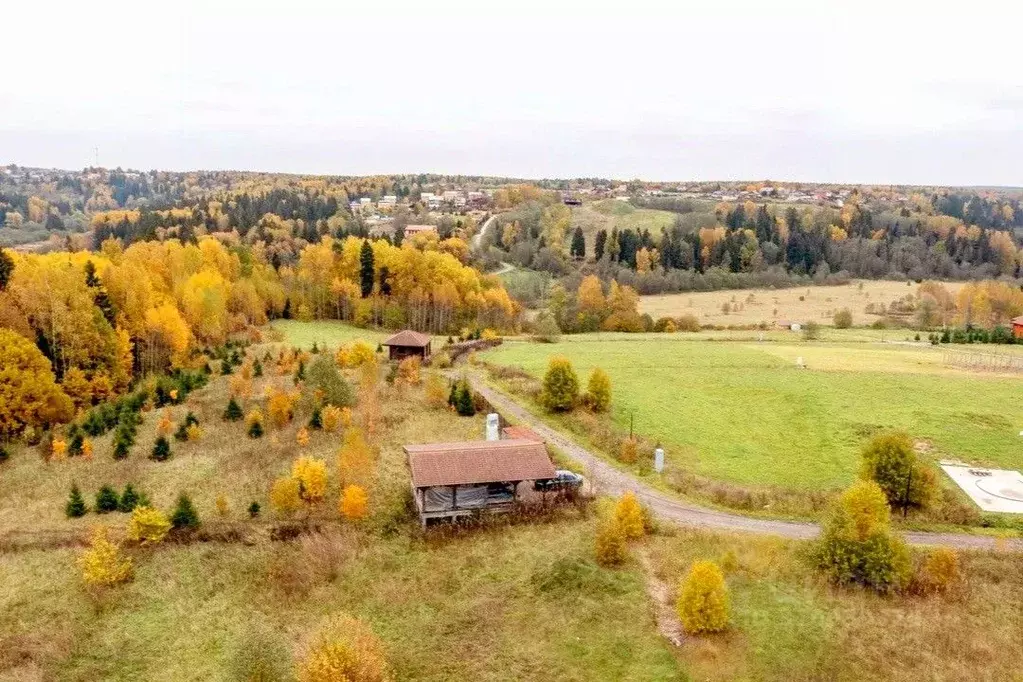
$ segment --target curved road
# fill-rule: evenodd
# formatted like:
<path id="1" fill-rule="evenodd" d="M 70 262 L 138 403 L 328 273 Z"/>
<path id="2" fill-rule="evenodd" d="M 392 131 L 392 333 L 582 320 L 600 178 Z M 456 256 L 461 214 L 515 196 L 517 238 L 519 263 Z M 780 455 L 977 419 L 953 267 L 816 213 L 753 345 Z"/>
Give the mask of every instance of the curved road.
<path id="1" fill-rule="evenodd" d="M 755 518 L 713 509 L 682 501 L 660 492 L 630 475 L 613 467 L 602 459 L 550 427 L 499 389 L 486 385 L 477 377 L 469 376 L 473 388 L 498 410 L 530 428 L 587 468 L 592 485 L 601 492 L 616 495 L 631 491 L 662 519 L 683 525 L 720 530 L 746 532 L 779 536 L 795 539 L 813 539 L 819 532 L 819 526 L 813 523 Z M 995 537 L 949 533 L 906 532 L 902 536 L 910 543 L 916 545 L 938 545 L 961 549 L 995 549 Z M 1023 539 L 1008 539 L 1003 547 L 1023 552 Z"/>

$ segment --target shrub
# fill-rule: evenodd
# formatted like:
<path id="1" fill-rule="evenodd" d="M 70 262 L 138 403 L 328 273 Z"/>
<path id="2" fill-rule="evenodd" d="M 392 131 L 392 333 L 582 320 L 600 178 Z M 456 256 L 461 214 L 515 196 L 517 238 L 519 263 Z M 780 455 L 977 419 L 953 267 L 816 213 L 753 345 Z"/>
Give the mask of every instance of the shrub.
<path id="1" fill-rule="evenodd" d="M 358 520 L 364 518 L 368 511 L 368 496 L 364 488 L 358 485 L 351 484 L 346 486 L 342 492 L 340 503 L 340 512 L 343 517 L 350 520 Z"/>
<path id="2" fill-rule="evenodd" d="M 421 382 L 420 371 L 421 364 L 419 357 L 411 356 L 401 360 L 398 364 L 397 369 L 396 382 L 401 385 L 416 386 Z"/>
<path id="3" fill-rule="evenodd" d="M 844 492 L 832 508 L 822 529 L 821 536 L 813 548 L 810 555 L 817 568 L 838 584 L 861 584 L 882 592 L 897 591 L 906 585 L 910 571 L 909 553 L 904 543 L 890 533 L 890 511 L 883 491 L 874 481 L 860 480 Z"/>
<path id="4" fill-rule="evenodd" d="M 322 395 L 323 404 L 341 407 L 352 406 L 355 402 L 354 392 L 351 386 L 341 373 L 335 360 L 330 354 L 319 354 L 311 364 L 308 373 L 308 385 Z"/>
<path id="5" fill-rule="evenodd" d="M 323 409 L 322 415 L 323 429 L 329 432 L 334 432 L 342 423 L 342 409 L 336 406 L 330 405 Z"/>
<path id="6" fill-rule="evenodd" d="M 607 567 L 616 566 L 625 562 L 628 556 L 627 539 L 625 532 L 614 517 L 602 523 L 598 529 L 595 541 L 595 553 L 597 562 L 601 565 Z"/>
<path id="7" fill-rule="evenodd" d="M 227 405 L 222 418 L 226 421 L 239 421 L 243 419 L 244 415 L 242 409 L 235 398 L 232 396 Z"/>
<path id="8" fill-rule="evenodd" d="M 218 515 L 225 518 L 229 513 L 229 502 L 227 497 L 221 493 L 215 499 L 215 507 Z"/>
<path id="9" fill-rule="evenodd" d="M 250 518 L 254 519 L 258 517 L 260 513 L 261 509 L 261 505 L 256 501 L 252 501 L 247 510 Z"/>
<path id="10" fill-rule="evenodd" d="M 802 325 L 802 335 L 804 340 L 817 340 L 820 336 L 820 325 L 816 322 L 811 320 L 806 322 Z"/>
<path id="11" fill-rule="evenodd" d="M 119 498 L 117 493 L 109 485 L 105 485 L 101 487 L 96 496 L 95 507 L 96 512 L 100 514 L 117 511 L 119 507 Z"/>
<path id="12" fill-rule="evenodd" d="M 63 461 L 67 456 L 67 442 L 61 439 L 55 438 L 51 444 L 51 458 L 56 461 Z"/>
<path id="13" fill-rule="evenodd" d="M 117 508 L 119 512 L 126 513 L 130 513 L 143 502 L 142 497 L 135 490 L 131 484 L 127 484 L 118 502 Z"/>
<path id="14" fill-rule="evenodd" d="M 962 579 L 959 562 L 959 557 L 956 551 L 950 548 L 937 547 L 929 551 L 925 557 L 914 579 L 916 590 L 922 593 L 943 593 L 947 592 L 960 584 Z"/>
<path id="15" fill-rule="evenodd" d="M 551 412 L 572 410 L 578 398 L 579 386 L 578 378 L 569 360 L 562 356 L 557 356 L 550 359 L 543 381 L 540 397 L 540 401 L 544 408 Z"/>
<path id="16" fill-rule="evenodd" d="M 170 444 L 166 437 L 161 434 L 156 440 L 153 450 L 151 454 L 151 459 L 158 461 L 165 461 L 170 458 L 171 454 Z"/>
<path id="17" fill-rule="evenodd" d="M 99 526 L 95 528 L 92 534 L 89 548 L 79 556 L 78 562 L 82 572 L 82 578 L 87 585 L 95 587 L 110 587 L 130 580 L 133 576 L 133 566 L 130 558 L 121 556 L 120 548 L 109 539 L 106 527 Z"/>
<path id="18" fill-rule="evenodd" d="M 273 484 L 270 493 L 270 497 L 271 505 L 281 514 L 288 515 L 296 511 L 302 506 L 301 485 L 297 479 L 290 477 L 280 477 Z"/>
<path id="19" fill-rule="evenodd" d="M 634 437 L 629 437 L 622 441 L 619 451 L 619 460 L 624 463 L 633 464 L 637 462 L 638 458 L 638 442 Z"/>
<path id="20" fill-rule="evenodd" d="M 197 424 L 193 424 L 186 427 L 186 437 L 189 442 L 193 442 L 197 441 L 201 438 L 203 434 L 203 430 Z"/>
<path id="21" fill-rule="evenodd" d="M 910 507 L 925 508 L 931 505 L 937 494 L 937 483 L 932 470 L 920 462 L 908 435 L 901 432 L 889 432 L 876 435 L 866 446 L 862 453 L 861 477 L 875 481 L 881 488 L 891 506 L 905 509 Z"/>
<path id="22" fill-rule="evenodd" d="M 677 318 L 676 323 L 678 331 L 685 332 L 699 332 L 701 328 L 698 318 L 692 315 L 684 315 Z"/>
<path id="23" fill-rule="evenodd" d="M 613 516 L 627 538 L 631 539 L 643 537 L 645 530 L 642 509 L 633 492 L 628 491 L 617 501 Z"/>
<path id="24" fill-rule="evenodd" d="M 443 409 L 447 404 L 448 391 L 443 378 L 439 374 L 431 373 L 427 376 L 425 388 L 425 397 L 428 406 L 435 409 Z"/>
<path id="25" fill-rule="evenodd" d="M 338 467 L 343 485 L 365 483 L 371 474 L 373 454 L 361 429 L 357 428 L 352 428 L 345 433 L 341 449 L 338 455 Z"/>
<path id="26" fill-rule="evenodd" d="M 554 316 L 550 313 L 544 312 L 539 315 L 534 325 L 534 332 L 532 338 L 534 341 L 542 343 L 557 343 L 560 337 L 561 331 Z"/>
<path id="27" fill-rule="evenodd" d="M 839 329 L 847 329 L 852 327 L 853 321 L 853 317 L 851 312 L 847 307 L 839 310 L 834 314 L 833 321 L 835 327 Z"/>
<path id="28" fill-rule="evenodd" d="M 318 405 L 314 407 L 307 426 L 311 429 L 321 430 L 323 427 L 322 412 L 320 407 Z"/>
<path id="29" fill-rule="evenodd" d="M 175 509 L 172 514 L 170 519 L 173 530 L 183 531 L 194 530 L 200 526 L 200 520 L 197 512 L 189 496 L 185 493 L 181 493 L 177 501 Z"/>
<path id="30" fill-rule="evenodd" d="M 305 650 L 296 670 L 297 682 L 386 682 L 390 677 L 382 646 L 379 640 L 363 622 L 346 615 L 333 617 L 318 633 Z"/>
<path id="31" fill-rule="evenodd" d="M 113 454 L 115 460 L 127 459 L 132 445 L 131 438 L 125 435 L 123 431 L 118 430 L 115 435 Z"/>
<path id="32" fill-rule="evenodd" d="M 188 440 L 188 427 L 185 423 L 181 423 L 176 431 L 175 430 L 174 436 L 175 440 L 181 441 L 183 442 Z"/>
<path id="33" fill-rule="evenodd" d="M 275 632 L 263 625 L 256 623 L 244 633 L 231 657 L 229 667 L 230 678 L 236 682 L 290 682 L 294 679 L 292 671 L 293 661 L 289 648 Z"/>
<path id="34" fill-rule="evenodd" d="M 594 412 L 606 412 L 610 405 L 611 401 L 611 382 L 609 376 L 599 367 L 593 370 L 589 376 L 585 401 L 587 406 Z"/>
<path id="35" fill-rule="evenodd" d="M 446 352 L 441 352 L 431 356 L 431 365 L 437 368 L 442 369 L 450 368 L 453 363 L 450 355 Z"/>
<path id="36" fill-rule="evenodd" d="M 10 455 L 8 451 L 4 445 L 0 443 L 0 464 L 2 464 L 8 460 Z"/>
<path id="37" fill-rule="evenodd" d="M 693 564 L 681 585 L 677 605 L 678 614 L 686 631 L 693 634 L 724 631 L 728 626 L 729 599 L 723 575 L 717 564 L 711 561 L 699 561 Z"/>
<path id="38" fill-rule="evenodd" d="M 171 528 L 171 523 L 163 513 L 150 506 L 138 506 L 133 511 L 128 525 L 127 534 L 128 538 L 143 545 L 159 543 L 164 539 Z"/>
<path id="39" fill-rule="evenodd" d="M 327 470 L 326 463 L 322 460 L 309 457 L 301 457 L 292 464 L 292 477 L 300 483 L 300 496 L 303 501 L 313 504 L 322 500 L 326 493 L 327 483 Z"/>
<path id="40" fill-rule="evenodd" d="M 264 435 L 264 431 L 262 421 L 262 413 L 257 409 L 253 409 L 246 418 L 246 420 L 248 425 L 247 434 L 250 438 L 256 439 L 260 438 Z"/>
<path id="41" fill-rule="evenodd" d="M 365 341 L 359 340 L 352 344 L 340 347 L 336 355 L 337 364 L 344 368 L 355 368 L 367 363 L 375 361 L 375 353 L 373 347 Z"/>
<path id="42" fill-rule="evenodd" d="M 73 484 L 71 488 L 69 498 L 65 508 L 65 513 L 68 518 L 79 518 L 87 514 L 88 509 L 80 490 L 77 485 Z"/>

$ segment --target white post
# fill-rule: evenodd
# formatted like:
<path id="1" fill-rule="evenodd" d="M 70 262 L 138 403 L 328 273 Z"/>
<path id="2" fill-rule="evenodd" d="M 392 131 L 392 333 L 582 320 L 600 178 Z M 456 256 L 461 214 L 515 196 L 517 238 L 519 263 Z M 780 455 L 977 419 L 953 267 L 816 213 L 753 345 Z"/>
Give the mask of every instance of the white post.
<path id="1" fill-rule="evenodd" d="M 654 461 L 654 468 L 657 473 L 662 473 L 664 468 L 664 452 L 663 448 L 658 447 L 654 453 L 655 458 Z"/>
<path id="2" fill-rule="evenodd" d="M 496 413 L 491 413 L 487 415 L 486 422 L 486 441 L 495 441 L 499 440 L 499 415 Z"/>

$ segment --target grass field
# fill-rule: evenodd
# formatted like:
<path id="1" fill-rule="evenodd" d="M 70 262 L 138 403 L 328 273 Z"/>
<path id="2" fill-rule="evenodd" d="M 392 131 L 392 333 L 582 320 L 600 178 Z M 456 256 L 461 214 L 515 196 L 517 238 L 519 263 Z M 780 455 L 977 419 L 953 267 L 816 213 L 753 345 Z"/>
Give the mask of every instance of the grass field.
<path id="1" fill-rule="evenodd" d="M 637 208 L 626 202 L 608 199 L 573 207 L 571 228 L 581 227 L 586 237 L 588 256 L 592 256 L 594 237 L 599 230 L 603 229 L 609 232 L 615 227 L 621 230 L 627 228 L 640 232 L 648 229 L 655 237 L 664 229 L 670 227 L 674 222 L 676 216 L 673 212 L 651 209 Z"/>
<path id="2" fill-rule="evenodd" d="M 173 458 L 160 464 L 146 459 L 161 411 L 145 412 L 136 447 L 126 461 L 111 460 L 109 436 L 97 440 L 94 459 L 44 463 L 35 450 L 17 446 L 0 469 L 0 542 L 16 531 L 40 541 L 0 551 L 0 680 L 239 681 L 230 671 L 241 645 L 253 629 L 268 630 L 270 640 L 293 654 L 327 616 L 345 611 L 367 622 L 381 638 L 396 680 L 636 680 L 780 681 L 831 680 L 1011 679 L 1021 665 L 1023 565 L 1010 555 L 966 555 L 967 586 L 949 598 L 887 598 L 824 586 L 801 559 L 801 545 L 769 539 L 666 529 L 633 547 L 634 556 L 620 569 L 599 568 L 593 561 L 593 536 L 602 509 L 569 510 L 548 520 L 422 535 L 404 507 L 408 478 L 402 443 L 479 438 L 484 420 L 426 408 L 422 390 L 381 388 L 381 414 L 369 520 L 355 525 L 337 521 L 335 457 L 341 437 L 314 431 L 307 447 L 295 445 L 295 432 L 309 415 L 300 408 L 293 423 L 258 440 L 245 438 L 243 425 L 218 419 L 227 398 L 227 378 L 218 377 L 171 411 L 177 420 L 189 409 L 198 416 L 206 433 L 198 443 L 173 443 Z M 82 590 L 76 560 L 79 549 L 51 538 L 83 535 L 95 522 L 121 529 L 127 516 L 116 513 L 68 521 L 62 512 L 71 480 L 81 485 L 89 504 L 99 484 L 134 484 L 167 510 L 180 490 L 189 491 L 213 540 L 133 550 L 136 579 L 96 600 Z M 653 577 L 667 587 L 667 599 L 693 560 L 717 559 L 725 568 L 732 604 L 731 629 L 723 635 L 689 637 L 677 648 L 660 637 L 654 624 Z M 310 514 L 309 525 L 321 528 L 290 541 L 270 541 L 270 530 L 283 522 L 267 505 L 267 488 L 300 453 L 326 459 L 332 473 L 326 502 Z M 324 326 L 287 323 L 288 337 L 323 340 Z M 291 385 L 290 376 L 274 376 L 268 363 L 266 376 L 255 381 L 254 396 L 270 385 Z M 674 346 L 678 349 L 746 347 L 742 344 L 696 341 Z M 231 500 L 227 517 L 219 518 L 213 503 L 219 493 Z M 244 510 L 251 499 L 264 504 L 260 519 L 250 520 Z M 329 327 L 344 341 L 363 333 Z M 244 542 L 232 540 L 226 529 L 239 530 Z M 596 348 L 609 342 L 578 343 Z"/>
<path id="3" fill-rule="evenodd" d="M 446 410 L 426 410 L 421 389 L 381 389 L 382 428 L 374 443 L 379 451 L 371 494 L 371 518 L 358 525 L 340 523 L 337 512 L 336 456 L 341 436 L 314 431 L 307 447 L 297 447 L 294 434 L 309 416 L 301 410 L 292 424 L 255 441 L 244 436 L 244 425 L 219 420 L 227 398 L 227 379 L 219 377 L 172 410 L 175 421 L 189 409 L 198 416 L 206 435 L 194 444 L 172 441 L 173 457 L 162 464 L 147 459 L 161 411 L 148 412 L 128 460 L 113 461 L 108 436 L 97 440 L 94 459 L 44 463 L 34 449 L 15 448 L 10 461 L 0 466 L 0 542 L 18 536 L 17 548 L 0 554 L 0 680 L 224 680 L 244 634 L 257 625 L 267 626 L 287 649 L 294 651 L 329 614 L 346 611 L 368 622 L 381 637 L 397 679 L 438 680 L 669 680 L 678 678 L 678 664 L 648 618 L 642 573 L 636 565 L 622 571 L 599 570 L 592 562 L 593 518 L 571 512 L 550 522 L 498 528 L 460 535 L 423 538 L 405 508 L 408 478 L 402 443 L 480 438 L 483 432 L 482 416 L 466 419 Z M 114 513 L 67 520 L 62 511 L 72 480 L 81 487 L 90 506 L 100 484 L 133 485 L 149 494 L 155 506 L 168 510 L 181 490 L 190 493 L 207 529 L 218 540 L 135 551 L 136 578 L 96 603 L 81 588 L 75 550 L 62 537 L 84 536 L 93 524 L 105 524 L 121 534 L 128 515 Z M 332 478 L 326 501 L 313 512 L 309 523 L 323 530 L 290 542 L 271 542 L 270 530 L 284 520 L 270 510 L 268 488 L 301 453 L 326 460 Z M 548 586 L 559 561 L 578 566 L 591 577 L 586 585 Z M 260 395 L 269 384 L 291 385 L 290 376 L 276 377 L 257 379 L 253 394 Z M 220 493 L 229 498 L 228 517 L 218 517 L 214 500 Z M 244 510 L 253 499 L 264 507 L 260 519 L 250 521 Z M 240 531 L 246 542 L 230 541 L 229 528 Z M 320 337 L 321 327 L 308 330 L 309 338 Z"/>
<path id="4" fill-rule="evenodd" d="M 653 317 L 695 315 L 702 325 L 753 325 L 762 323 L 775 324 L 782 321 L 803 323 L 809 321 L 830 325 L 836 311 L 848 307 L 856 325 L 867 325 L 881 316 L 866 313 L 865 308 L 871 303 L 888 305 L 910 294 L 916 295 L 917 289 L 915 284 L 909 286 L 903 281 L 857 280 L 845 285 L 801 287 L 782 289 L 753 289 L 734 291 L 695 292 L 641 297 L 640 312 L 649 314 Z M 944 285 L 953 293 L 961 287 L 961 283 L 950 282 Z M 727 303 L 729 312 L 722 310 Z"/>
<path id="5" fill-rule="evenodd" d="M 308 349 L 315 343 L 322 347 L 326 347 L 336 349 L 340 345 L 360 339 L 376 344 L 390 336 L 391 332 L 371 329 L 363 329 L 338 321 L 323 321 L 303 322 L 296 320 L 284 320 L 280 319 L 272 321 L 271 326 L 273 330 L 282 334 L 284 342 L 291 346 Z"/>
<path id="6" fill-rule="evenodd" d="M 881 429 L 898 428 L 931 445 L 933 455 L 1013 468 L 1023 468 L 1019 432 L 1023 427 L 1023 378 L 979 375 L 942 366 L 942 349 L 921 345 L 846 343 L 806 343 L 791 334 L 788 342 L 745 343 L 685 340 L 686 334 L 634 337 L 626 335 L 564 336 L 559 344 L 507 343 L 484 356 L 494 363 L 520 367 L 539 378 L 553 354 L 570 357 L 583 382 L 591 369 L 600 365 L 613 381 L 613 420 L 625 429 L 634 415 L 636 431 L 665 445 L 667 457 L 676 467 L 721 480 L 745 484 L 764 484 L 807 490 L 845 486 L 855 477 L 859 451 L 870 435 Z M 809 369 L 796 368 L 795 359 L 801 356 Z"/>

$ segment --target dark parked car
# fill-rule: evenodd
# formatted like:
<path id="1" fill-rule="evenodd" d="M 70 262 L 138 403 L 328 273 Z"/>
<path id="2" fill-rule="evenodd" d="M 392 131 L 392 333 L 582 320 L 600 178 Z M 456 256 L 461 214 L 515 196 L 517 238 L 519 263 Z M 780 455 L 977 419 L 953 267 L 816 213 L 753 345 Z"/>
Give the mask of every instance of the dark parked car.
<path id="1" fill-rule="evenodd" d="M 538 480 L 534 482 L 534 489 L 538 491 L 549 491 L 571 489 L 577 489 L 581 487 L 584 480 L 582 476 L 573 472 L 566 470 L 557 470 L 554 478 Z"/>

